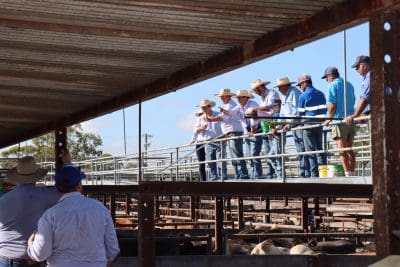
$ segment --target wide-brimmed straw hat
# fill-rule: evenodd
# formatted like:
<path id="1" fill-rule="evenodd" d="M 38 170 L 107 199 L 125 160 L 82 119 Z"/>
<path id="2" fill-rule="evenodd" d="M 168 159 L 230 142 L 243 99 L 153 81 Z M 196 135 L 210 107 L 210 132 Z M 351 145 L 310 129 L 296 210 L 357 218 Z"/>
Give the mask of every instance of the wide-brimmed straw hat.
<path id="1" fill-rule="evenodd" d="M 47 174 L 48 170 L 41 168 L 36 164 L 35 159 L 31 156 L 27 156 L 22 158 L 18 161 L 17 166 L 7 171 L 7 179 L 13 183 L 18 184 L 26 184 L 33 183 L 39 180 L 45 176 Z"/>
<path id="2" fill-rule="evenodd" d="M 221 97 L 222 96 L 235 96 L 235 94 L 231 92 L 232 91 L 228 88 L 223 88 L 225 89 L 221 89 L 219 93 L 213 95 Z"/>
<path id="3" fill-rule="evenodd" d="M 253 81 L 251 85 L 251 91 L 255 91 L 253 90 L 260 86 L 264 85 L 266 86 L 270 84 L 270 81 L 264 81 L 264 82 L 260 79 L 256 79 L 258 80 Z"/>
<path id="4" fill-rule="evenodd" d="M 235 95 L 234 97 L 243 97 L 254 98 L 254 96 L 247 90 L 238 90 Z"/>
<path id="5" fill-rule="evenodd" d="M 294 84 L 296 82 L 291 82 L 288 77 L 285 77 L 277 79 L 277 85 L 273 86 L 275 87 L 277 87 L 281 86 Z"/>
<path id="6" fill-rule="evenodd" d="M 204 100 L 201 100 L 199 105 L 196 107 L 200 107 L 200 108 L 208 106 L 213 107 L 216 105 L 214 101 L 211 101 L 207 99 L 202 99 Z"/>

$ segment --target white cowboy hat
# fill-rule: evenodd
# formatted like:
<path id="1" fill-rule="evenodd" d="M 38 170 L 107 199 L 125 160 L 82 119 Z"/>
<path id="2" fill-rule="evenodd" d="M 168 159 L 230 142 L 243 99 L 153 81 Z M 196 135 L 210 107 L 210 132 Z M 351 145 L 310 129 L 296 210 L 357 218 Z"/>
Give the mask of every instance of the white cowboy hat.
<path id="1" fill-rule="evenodd" d="M 247 90 L 238 90 L 234 97 L 243 97 L 254 98 L 254 96 Z"/>
<path id="2" fill-rule="evenodd" d="M 222 89 L 221 89 L 219 93 L 213 95 L 221 97 L 222 96 L 234 96 L 236 95 L 229 90 L 231 89 L 226 88 Z"/>
<path id="3" fill-rule="evenodd" d="M 33 183 L 39 180 L 45 176 L 47 174 L 48 170 L 41 168 L 36 164 L 35 159 L 31 156 L 27 156 L 22 158 L 18 161 L 17 166 L 7 171 L 7 179 L 13 183 L 18 184 L 26 184 Z"/>
<path id="4" fill-rule="evenodd" d="M 270 84 L 270 81 L 261 81 L 261 79 L 256 79 L 258 80 L 253 81 L 251 85 L 251 91 L 255 91 L 253 90 L 260 86 L 264 85 L 266 86 Z"/>
<path id="5" fill-rule="evenodd" d="M 199 117 L 204 113 L 202 109 L 200 107 L 195 114 L 196 117 Z"/>
<path id="6" fill-rule="evenodd" d="M 290 82 L 290 81 L 288 77 L 285 77 L 277 79 L 277 85 L 276 85 L 273 87 L 277 87 L 285 85 L 290 85 L 296 83 L 294 82 Z"/>
<path id="7" fill-rule="evenodd" d="M 202 99 L 204 100 L 201 100 L 199 105 L 196 107 L 200 107 L 200 108 L 208 106 L 213 107 L 215 106 L 215 102 L 213 101 L 211 101 L 207 99 Z"/>

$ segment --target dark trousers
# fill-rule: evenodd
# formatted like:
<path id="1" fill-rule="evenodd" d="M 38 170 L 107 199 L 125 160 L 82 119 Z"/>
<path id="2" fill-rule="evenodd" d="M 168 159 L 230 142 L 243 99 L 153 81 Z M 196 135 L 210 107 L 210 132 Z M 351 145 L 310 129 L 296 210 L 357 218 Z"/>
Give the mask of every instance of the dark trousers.
<path id="1" fill-rule="evenodd" d="M 203 145 L 196 145 L 196 155 L 199 162 L 202 162 L 206 160 L 205 146 Z M 204 163 L 199 163 L 199 167 L 200 181 L 205 181 L 207 180 L 206 171 L 206 167 Z"/>

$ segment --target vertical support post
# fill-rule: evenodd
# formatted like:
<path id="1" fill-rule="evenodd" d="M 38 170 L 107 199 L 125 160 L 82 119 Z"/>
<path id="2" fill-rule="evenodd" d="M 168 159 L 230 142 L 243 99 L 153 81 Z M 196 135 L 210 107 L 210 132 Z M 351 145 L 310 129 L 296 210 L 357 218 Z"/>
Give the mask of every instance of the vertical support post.
<path id="1" fill-rule="evenodd" d="M 116 219 L 116 201 L 115 192 L 111 192 L 110 197 L 110 210 L 111 216 L 113 220 L 113 221 L 115 225 Z"/>
<path id="2" fill-rule="evenodd" d="M 141 100 L 139 101 L 138 124 L 139 124 L 138 131 L 138 153 L 138 182 L 142 181 L 142 142 L 141 136 L 142 128 L 142 115 Z"/>
<path id="3" fill-rule="evenodd" d="M 224 219 L 223 210 L 223 197 L 219 196 L 218 196 L 216 197 L 215 198 L 215 254 L 220 255 L 222 254 L 223 250 L 223 217 Z"/>
<path id="4" fill-rule="evenodd" d="M 400 230 L 400 181 L 398 177 L 400 170 L 400 141 L 398 137 L 400 130 L 400 121 L 398 117 L 400 111 L 400 11 L 396 10 L 377 13 L 371 20 L 370 25 L 371 85 L 371 116 L 372 152 L 372 169 L 374 212 L 374 230 L 376 237 L 377 258 L 381 259 L 391 254 L 400 254 L 400 239 L 394 236 L 393 231 Z"/>
<path id="5" fill-rule="evenodd" d="M 319 218 L 320 214 L 320 208 L 319 197 L 315 197 L 317 198 L 314 198 L 314 224 L 316 229 L 319 229 L 320 228 L 320 224 L 321 222 Z"/>
<path id="6" fill-rule="evenodd" d="M 281 169 L 282 175 L 283 183 L 286 183 L 286 179 L 285 164 L 285 157 L 282 155 L 285 154 L 285 145 L 286 133 L 282 132 L 280 135 L 280 139 L 281 153 L 281 165 L 282 171 Z"/>
<path id="7" fill-rule="evenodd" d="M 231 210 L 232 212 L 231 205 L 231 197 L 229 196 L 227 197 L 226 198 L 226 212 L 227 210 L 226 220 L 231 221 L 232 219 L 232 214 Z"/>
<path id="8" fill-rule="evenodd" d="M 63 164 L 62 160 L 60 156 L 63 150 L 67 149 L 67 128 L 63 127 L 62 127 L 55 129 L 55 147 L 54 145 L 55 151 L 55 163 L 56 171 L 62 168 Z"/>
<path id="9" fill-rule="evenodd" d="M 265 200 L 265 212 L 267 213 L 266 218 L 266 223 L 271 223 L 271 217 L 270 202 L 270 197 L 266 197 Z"/>
<path id="10" fill-rule="evenodd" d="M 242 197 L 238 197 L 238 208 L 237 206 L 238 210 L 238 227 L 239 229 L 243 229 L 244 227 L 244 218 L 243 203 L 243 199 Z"/>
<path id="11" fill-rule="evenodd" d="M 190 196 L 190 211 L 191 221 L 194 222 L 196 221 L 196 197 L 192 196 Z"/>
<path id="12" fill-rule="evenodd" d="M 302 224 L 303 232 L 307 232 L 308 228 L 308 199 L 306 198 L 302 198 L 301 201 L 301 210 Z"/>
<path id="13" fill-rule="evenodd" d="M 155 254 L 154 231 L 154 196 L 150 196 L 144 195 L 139 193 L 138 198 L 138 220 L 139 224 L 138 245 L 139 255 L 138 259 L 139 267 L 155 267 Z"/>
<path id="14" fill-rule="evenodd" d="M 176 147 L 176 177 L 175 181 L 178 181 L 179 179 L 179 147 Z"/>
<path id="15" fill-rule="evenodd" d="M 125 198 L 126 202 L 126 213 L 128 217 L 130 215 L 131 207 L 131 196 L 130 194 L 126 194 L 126 200 Z"/>
<path id="16" fill-rule="evenodd" d="M 158 218 L 160 217 L 160 205 L 159 196 L 155 196 L 154 199 L 155 205 L 154 210 L 155 208 L 155 217 Z"/>

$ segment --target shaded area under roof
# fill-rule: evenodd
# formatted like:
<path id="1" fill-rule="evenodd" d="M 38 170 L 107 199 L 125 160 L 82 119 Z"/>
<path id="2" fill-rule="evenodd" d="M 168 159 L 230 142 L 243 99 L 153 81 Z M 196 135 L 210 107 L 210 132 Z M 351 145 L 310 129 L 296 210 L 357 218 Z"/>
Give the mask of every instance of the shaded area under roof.
<path id="1" fill-rule="evenodd" d="M 327 35 L 344 28 L 368 20 L 377 10 L 395 8 L 399 5 L 400 1 L 355 0 L 351 1 L 333 0 L 257 0 L 245 1 L 223 0 L 198 0 L 194 1 L 176 0 L 131 1 L 125 0 L 99 0 L 91 1 L 55 0 L 30 1 L 25 0 L 0 0 L 0 147 L 5 147 L 47 132 L 59 127 L 68 126 L 178 89 L 193 83 Z"/>

